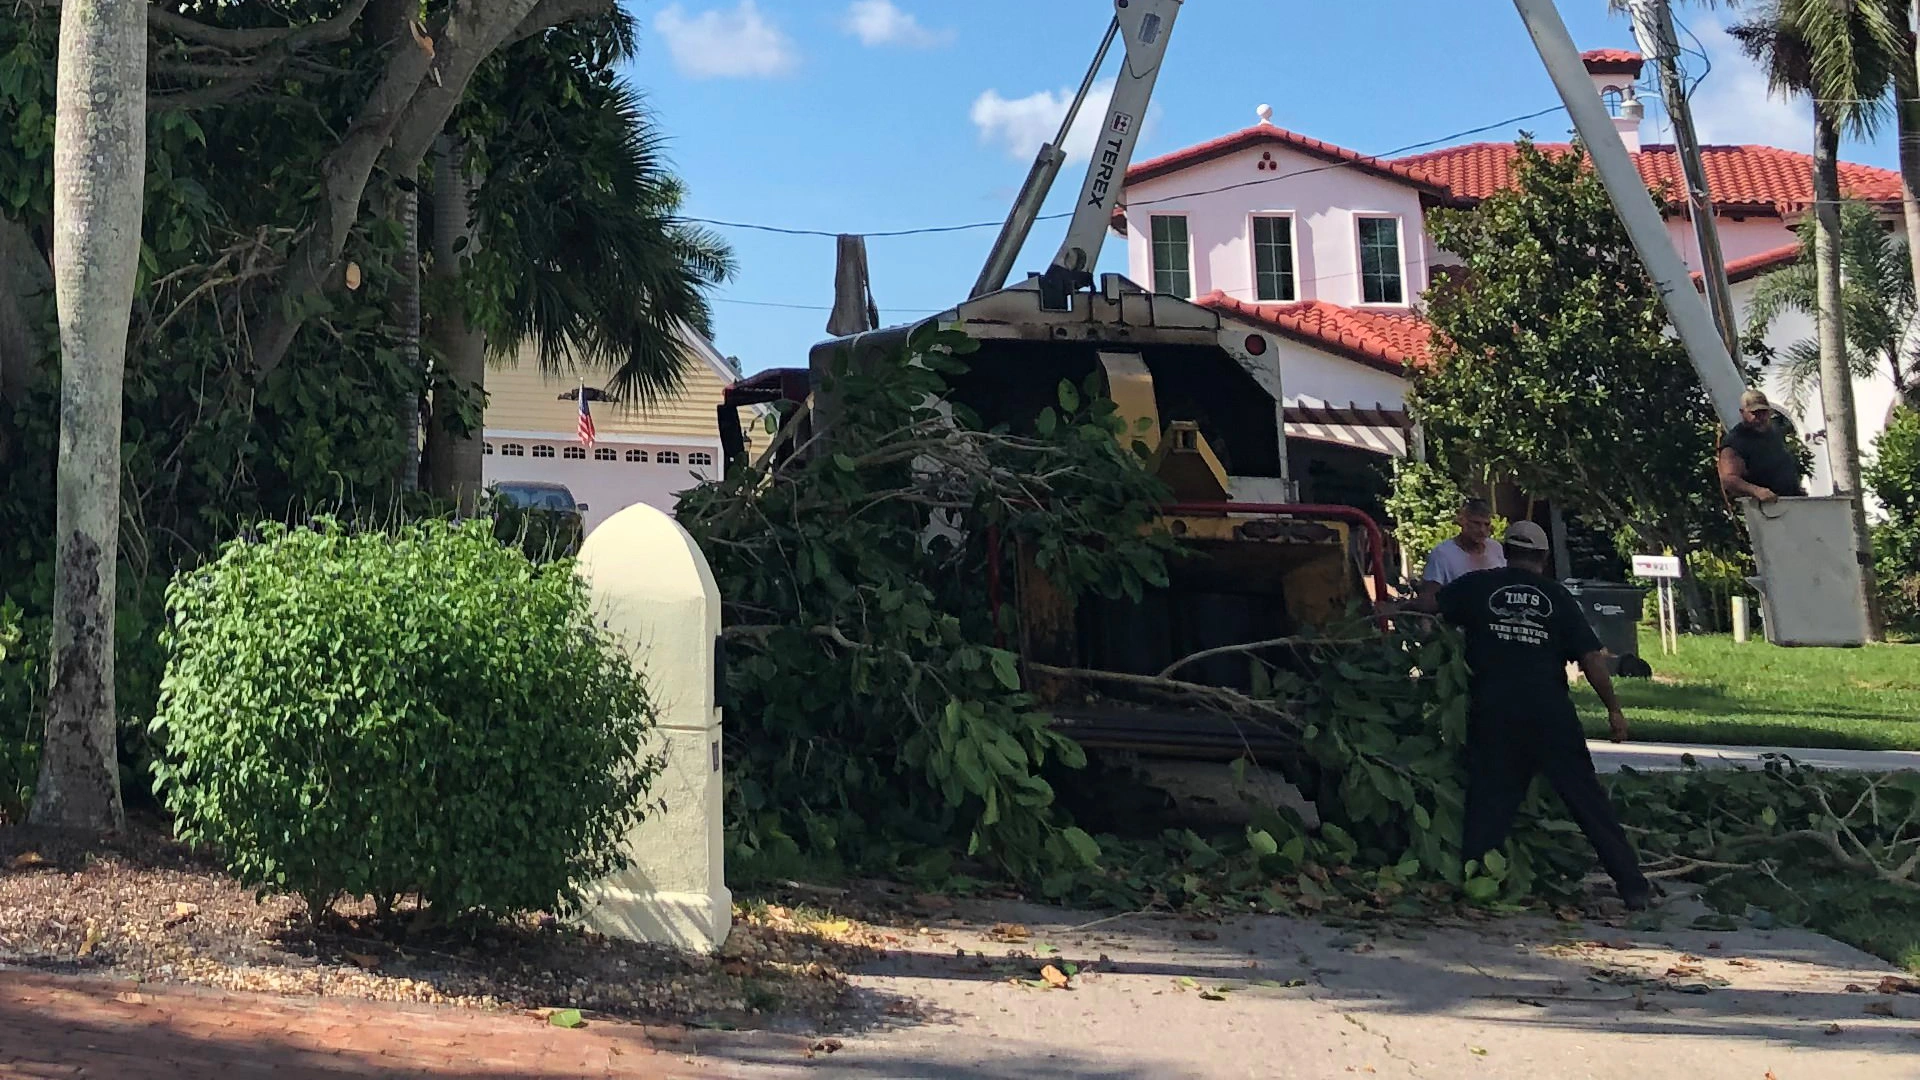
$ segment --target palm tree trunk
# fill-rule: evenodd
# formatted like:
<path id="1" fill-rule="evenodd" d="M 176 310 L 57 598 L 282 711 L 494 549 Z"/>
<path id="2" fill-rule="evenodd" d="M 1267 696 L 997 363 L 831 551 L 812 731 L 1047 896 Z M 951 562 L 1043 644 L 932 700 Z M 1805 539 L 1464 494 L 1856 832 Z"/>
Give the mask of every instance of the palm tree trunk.
<path id="1" fill-rule="evenodd" d="M 426 435 L 428 485 L 435 496 L 455 502 L 462 514 L 473 511 L 482 487 L 486 335 L 469 324 L 455 288 L 442 289 L 443 309 L 435 312 L 431 327 L 434 350 L 446 372 L 440 386 L 448 392 L 434 394 L 432 417 Z M 464 146 L 456 139 L 443 135 L 436 145 L 432 239 L 434 278 L 450 283 L 460 276 L 462 260 L 477 254 L 478 234 L 471 217 L 471 181 L 464 164 Z M 481 417 L 462 417 L 458 406 L 471 395 L 482 403 Z"/>
<path id="2" fill-rule="evenodd" d="M 51 267 L 36 247 L 30 230 L 23 224 L 0 216 L 0 401 L 17 401 L 26 388 L 34 365 L 42 356 L 42 329 L 37 323 L 37 301 L 52 285 Z"/>
<path id="3" fill-rule="evenodd" d="M 1902 204 L 1907 243 L 1917 295 L 1920 295 L 1920 35 L 1909 35 L 1913 55 L 1902 59 L 1894 65 L 1900 173 L 1902 178 Z M 1893 360 L 1895 388 L 1902 400 L 1909 394 L 1909 375 L 1920 372 L 1920 321 L 1909 320 Z M 1920 18 L 1920 0 L 1912 0 L 1912 15 Z"/>
<path id="4" fill-rule="evenodd" d="M 391 213 L 402 228 L 404 246 L 395 265 L 400 281 L 392 306 L 400 337 L 400 354 L 408 375 L 405 397 L 401 405 L 401 454 L 398 479 L 400 491 L 409 493 L 418 490 L 420 473 L 420 440 L 421 386 L 425 383 L 421 358 L 421 291 L 418 220 L 419 198 L 418 187 L 410 181 L 396 187 L 392 194 Z"/>
<path id="5" fill-rule="evenodd" d="M 1851 372 L 1846 351 L 1841 272 L 1841 190 L 1838 171 L 1840 130 L 1828 109 L 1817 101 L 1814 106 L 1815 129 L 1814 174 L 1815 261 L 1822 406 L 1834 492 L 1850 498 L 1854 545 L 1859 556 L 1870 638 L 1878 641 L 1884 634 L 1875 579 L 1870 535 L 1865 518 Z"/>
<path id="6" fill-rule="evenodd" d="M 69 0 L 62 7 L 59 40 L 54 168 L 54 270 L 62 352 L 62 393 L 58 461 L 52 672 L 40 773 L 29 816 L 38 825 L 108 832 L 125 827 L 117 761 L 114 646 L 121 469 L 120 448 L 124 363 L 141 239 L 146 146 L 147 3 L 143 0 Z"/>

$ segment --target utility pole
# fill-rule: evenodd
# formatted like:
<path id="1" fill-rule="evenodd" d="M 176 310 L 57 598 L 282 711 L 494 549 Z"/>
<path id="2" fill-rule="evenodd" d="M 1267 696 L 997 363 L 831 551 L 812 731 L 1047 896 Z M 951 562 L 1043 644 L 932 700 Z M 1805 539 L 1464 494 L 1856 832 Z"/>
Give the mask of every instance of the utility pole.
<path id="1" fill-rule="evenodd" d="M 1634 35 L 1643 53 L 1654 64 L 1666 109 L 1673 124 L 1677 151 L 1682 164 L 1690 215 L 1702 260 L 1702 273 L 1709 310 L 1731 358 L 1738 364 L 1740 356 L 1739 331 L 1704 167 L 1678 60 L 1679 48 L 1668 0 L 1628 0 Z"/>

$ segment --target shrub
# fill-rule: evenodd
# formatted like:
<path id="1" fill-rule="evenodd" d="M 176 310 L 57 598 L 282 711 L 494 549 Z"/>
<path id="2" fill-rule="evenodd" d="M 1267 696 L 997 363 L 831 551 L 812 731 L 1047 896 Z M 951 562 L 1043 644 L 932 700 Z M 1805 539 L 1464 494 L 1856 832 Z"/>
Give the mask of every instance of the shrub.
<path id="1" fill-rule="evenodd" d="M 168 663 L 153 727 L 164 747 L 155 769 L 157 788 L 183 839 L 213 844 L 239 879 L 266 892 L 299 894 L 318 918 L 340 897 L 371 898 L 382 914 L 409 893 L 442 915 L 564 910 L 579 904 L 578 885 L 626 866 L 619 843 L 642 812 L 646 790 L 663 764 L 658 756 L 639 757 L 654 718 L 643 680 L 624 653 L 592 620 L 588 597 L 568 561 L 539 566 L 494 540 L 488 521 L 430 522 L 392 532 L 352 532 L 324 518 L 310 528 L 267 527 L 259 539 L 230 542 L 209 566 L 180 575 L 168 591 Z"/>
<path id="2" fill-rule="evenodd" d="M 1908 633 L 1920 633 L 1920 411 L 1902 406 L 1876 440 L 1874 459 L 1864 477 L 1886 514 L 1886 519 L 1874 528 L 1873 537 L 1877 571 L 1888 625 Z"/>

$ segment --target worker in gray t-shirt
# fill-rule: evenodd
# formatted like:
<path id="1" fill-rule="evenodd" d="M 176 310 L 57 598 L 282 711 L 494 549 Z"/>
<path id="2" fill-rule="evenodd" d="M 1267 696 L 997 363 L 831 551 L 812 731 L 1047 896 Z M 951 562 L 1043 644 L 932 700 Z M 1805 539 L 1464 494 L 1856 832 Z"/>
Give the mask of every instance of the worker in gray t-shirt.
<path id="1" fill-rule="evenodd" d="M 1429 598 L 1456 579 L 1472 572 L 1506 567 L 1506 562 L 1501 545 L 1492 542 L 1492 510 L 1486 499 L 1470 498 L 1464 501 L 1456 517 L 1459 532 L 1455 537 L 1435 546 L 1427 555 L 1418 594 Z"/>

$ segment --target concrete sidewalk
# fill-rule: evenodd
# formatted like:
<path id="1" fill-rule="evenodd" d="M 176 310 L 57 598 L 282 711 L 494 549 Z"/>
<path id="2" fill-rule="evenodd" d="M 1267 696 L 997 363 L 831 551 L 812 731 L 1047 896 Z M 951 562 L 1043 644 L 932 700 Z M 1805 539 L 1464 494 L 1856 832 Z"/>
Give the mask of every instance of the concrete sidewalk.
<path id="1" fill-rule="evenodd" d="M 855 986 L 874 1006 L 833 1055 L 810 1059 L 747 1036 L 701 1053 L 716 1075 L 761 1080 L 825 1077 L 992 1080 L 1454 1080 L 1890 1080 L 1914 1077 L 1920 1061 L 1920 996 L 1880 990 L 1891 969 L 1874 958 L 1804 930 L 1693 930 L 1705 907 L 1678 894 L 1653 917 L 1660 930 L 1511 918 L 1416 927 L 1381 924 L 1342 929 L 1272 915 L 1216 922 L 1071 912 L 1019 904 L 962 902 L 956 921 L 902 933 L 903 945 L 856 976 Z M 1067 989 L 1051 989 L 1042 965 L 1073 974 Z M 911 1012 L 882 1004 L 912 1000 Z"/>
<path id="2" fill-rule="evenodd" d="M 1600 740 L 1589 740 L 1589 748 L 1598 772 L 1615 772 L 1625 765 L 1641 771 L 1668 771 L 1686 768 L 1688 758 L 1703 768 L 1744 767 L 1757 770 L 1764 766 L 1763 755 L 1773 754 L 1786 755 L 1802 766 L 1839 771 L 1880 772 L 1920 770 L 1920 751 L 1887 751 L 1629 742 L 1616 744 Z"/>

